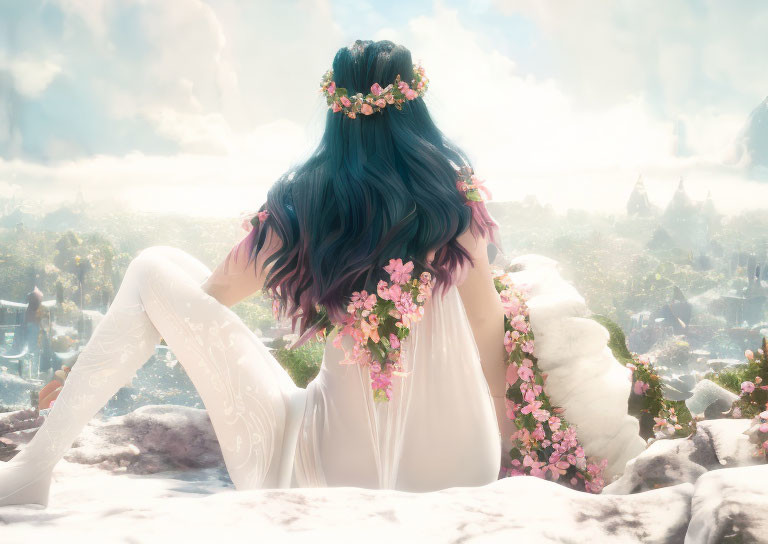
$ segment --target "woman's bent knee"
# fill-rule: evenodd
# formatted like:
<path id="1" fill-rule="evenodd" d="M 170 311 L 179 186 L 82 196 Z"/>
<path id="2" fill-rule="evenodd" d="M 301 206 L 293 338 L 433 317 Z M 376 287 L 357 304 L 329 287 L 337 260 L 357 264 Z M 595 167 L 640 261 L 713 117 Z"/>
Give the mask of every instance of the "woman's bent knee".
<path id="1" fill-rule="evenodd" d="M 174 249 L 169 246 L 152 246 L 142 250 L 129 264 L 125 276 L 133 278 L 138 276 L 143 280 L 147 279 L 162 266 L 167 266 L 168 260 L 168 251 Z"/>

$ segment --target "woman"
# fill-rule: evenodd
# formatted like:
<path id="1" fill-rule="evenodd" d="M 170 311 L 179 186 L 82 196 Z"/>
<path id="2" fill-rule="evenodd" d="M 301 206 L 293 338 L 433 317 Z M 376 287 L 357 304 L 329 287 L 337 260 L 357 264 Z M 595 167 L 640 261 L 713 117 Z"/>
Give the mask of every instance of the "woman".
<path id="1" fill-rule="evenodd" d="M 80 355 L 46 421 L 22 452 L 0 469 L 0 504 L 47 504 L 52 469 L 88 421 L 149 357 L 161 336 L 173 350 L 199 392 L 209 414 L 231 478 L 237 490 L 270 487 L 347 486 L 427 491 L 456 486 L 480 486 L 498 479 L 503 435 L 511 434 L 504 416 L 505 366 L 503 311 L 491 275 L 487 254 L 489 240 L 498 244 L 497 227 L 481 202 L 469 201 L 456 182 L 460 171 L 472 171 L 468 158 L 437 129 L 422 98 L 427 85 L 423 70 L 413 67 L 410 51 L 387 41 L 359 41 L 338 51 L 322 88 L 329 104 L 324 135 L 315 153 L 303 164 L 278 179 L 252 223 L 253 228 L 213 272 L 180 249 L 158 246 L 144 250 L 131 262 L 112 306 Z M 337 348 L 333 332 L 327 339 L 321 371 L 305 390 L 299 388 L 259 340 L 228 307 L 260 289 L 273 294 L 277 308 L 293 317 L 303 341 L 320 330 L 322 309 L 333 323 L 341 323 L 351 294 L 362 289 L 374 294 L 388 261 L 399 258 L 433 274 L 436 287 L 400 349 L 409 375 L 396 381 L 390 401 L 374 402 L 370 376 L 361 365 L 343 364 L 345 344 Z M 348 100 L 358 92 L 374 97 L 363 105 Z M 401 102 L 389 95 L 396 87 L 405 98 Z"/>

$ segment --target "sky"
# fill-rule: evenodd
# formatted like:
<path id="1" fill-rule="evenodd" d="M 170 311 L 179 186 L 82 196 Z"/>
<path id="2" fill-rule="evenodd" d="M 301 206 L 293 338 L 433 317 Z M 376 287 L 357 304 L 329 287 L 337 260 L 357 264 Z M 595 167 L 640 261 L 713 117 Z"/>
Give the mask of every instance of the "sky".
<path id="1" fill-rule="evenodd" d="M 0 197 L 40 198 L 51 204 L 73 200 L 79 189 L 90 203 L 110 199 L 132 209 L 227 217 L 259 208 L 275 178 L 306 157 L 319 139 L 327 109 L 316 88 L 337 50 L 359 39 L 389 39 L 406 46 L 425 67 L 431 83 L 425 99 L 440 128 L 466 151 L 498 201 L 519 200 L 530 194 L 559 210 L 575 208 L 614 212 L 622 210 L 637 178 L 642 175 L 652 202 L 664 207 L 682 176 L 691 197 L 702 200 L 710 192 L 724 213 L 768 205 L 768 183 L 750 180 L 738 142 L 748 116 L 768 96 L 768 4 L 758 0 L 729 3 L 711 0 L 633 2 L 629 1 L 467 0 L 407 1 L 323 0 L 308 1 L 168 0 L 0 0 Z"/>

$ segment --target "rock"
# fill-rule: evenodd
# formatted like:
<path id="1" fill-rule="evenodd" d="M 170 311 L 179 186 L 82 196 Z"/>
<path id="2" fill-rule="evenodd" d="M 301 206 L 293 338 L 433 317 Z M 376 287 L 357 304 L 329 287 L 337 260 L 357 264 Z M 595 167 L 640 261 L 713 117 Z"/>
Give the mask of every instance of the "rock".
<path id="1" fill-rule="evenodd" d="M 744 433 L 750 427 L 751 419 L 723 419 L 719 420 L 698 422 L 695 434 L 688 438 L 656 440 L 642 453 L 627 463 L 624 473 L 620 478 L 604 488 L 603 494 L 628 494 L 683 483 L 693 483 L 706 472 L 722 468 L 752 465 L 760 462 L 760 458 L 751 455 L 756 446 L 749 442 L 749 437 Z"/>
<path id="2" fill-rule="evenodd" d="M 693 391 L 693 395 L 684 402 L 692 415 L 704 415 L 709 407 L 714 404 L 715 408 L 712 409 L 719 413 L 729 410 L 733 402 L 738 399 L 738 395 L 735 394 L 707 379 L 703 379 L 697 383 Z"/>
<path id="3" fill-rule="evenodd" d="M 711 370 L 715 372 L 719 372 L 725 369 L 735 368 L 745 365 L 744 361 L 737 359 L 720 358 L 718 359 L 711 359 L 707 360 L 706 364 Z"/>
<path id="4" fill-rule="evenodd" d="M 709 472 L 698 479 L 695 485 L 692 501 L 692 514 L 685 540 L 687 544 L 730 542 L 747 542 L 751 543 L 768 542 L 768 465 L 760 465 L 719 470 Z"/>
<path id="5" fill-rule="evenodd" d="M 702 433 L 708 436 L 713 447 L 719 463 L 723 467 L 735 467 L 752 465 L 761 463 L 761 457 L 755 457 L 754 453 L 757 449 L 756 445 L 750 442 L 746 432 L 751 426 L 751 419 L 718 419 L 720 420 L 705 421 L 697 423 L 697 434 Z"/>
<path id="6" fill-rule="evenodd" d="M 0 399 L 5 410 L 10 411 L 28 409 L 31 403 L 32 394 L 38 390 L 42 386 L 24 379 L 17 375 L 11 374 L 4 372 L 0 372 Z"/>
<path id="7" fill-rule="evenodd" d="M 83 430 L 64 457 L 71 462 L 90 464 L 100 464 L 106 468 L 127 467 L 128 473 L 147 474 L 183 468 L 203 468 L 223 465 L 223 456 L 206 410 L 171 405 L 151 405 L 142 407 L 124 416 L 117 416 L 104 420 L 92 420 Z"/>
<path id="8" fill-rule="evenodd" d="M 482 487 L 456 487 L 428 493 L 415 493 L 347 487 L 236 491 L 230 486 L 225 486 L 213 469 L 197 469 L 180 474 L 184 479 L 176 479 L 176 473 L 137 478 L 111 474 L 93 467 L 64 462 L 56 468 L 50 502 L 46 511 L 23 508 L 1 508 L 3 542 L 51 541 L 56 542 L 89 542 L 95 534 L 109 535 L 109 539 L 149 543 L 259 540 L 267 542 L 355 542 L 363 538 L 375 542 L 533 542 L 539 544 L 571 542 L 630 542 L 659 543 L 682 542 L 687 527 L 693 486 L 688 484 L 626 496 L 589 495 L 545 480 L 526 476 L 506 478 Z"/>
<path id="9" fill-rule="evenodd" d="M 669 400 L 677 401 L 681 400 L 685 400 L 689 398 L 693 395 L 693 390 L 696 384 L 695 378 L 691 375 L 687 374 L 670 377 L 663 376 L 662 388 L 664 397 Z"/>

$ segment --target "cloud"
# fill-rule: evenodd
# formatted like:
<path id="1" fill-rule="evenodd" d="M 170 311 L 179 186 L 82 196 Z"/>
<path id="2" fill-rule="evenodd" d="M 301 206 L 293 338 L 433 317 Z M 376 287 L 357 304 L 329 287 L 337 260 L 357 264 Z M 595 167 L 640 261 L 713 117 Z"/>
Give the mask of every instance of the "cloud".
<path id="1" fill-rule="evenodd" d="M 61 71 L 61 67 L 51 61 L 23 60 L 19 59 L 11 61 L 5 60 L 0 57 L 0 70 L 5 70 L 9 72 L 12 77 L 15 91 L 24 97 L 33 98 L 41 94 Z"/>
<path id="2" fill-rule="evenodd" d="M 55 2 L 29 1 L 16 14 L 15 42 L 0 49 L 12 63 L 26 62 L 26 93 L 0 99 L 0 137 L 7 143 L 0 148 L 0 180 L 55 197 L 70 198 L 81 184 L 87 200 L 116 196 L 136 208 L 229 216 L 260 204 L 273 180 L 306 154 L 318 138 L 325 112 L 315 87 L 339 46 L 350 43 L 353 31 L 378 28 L 369 34 L 403 43 L 423 62 L 431 79 L 427 102 L 442 129 L 469 152 L 481 177 L 487 178 L 497 200 L 518 199 L 531 192 L 562 209 L 569 207 L 612 209 L 622 206 L 639 173 L 644 173 L 649 192 L 672 193 L 680 174 L 696 179 L 689 187 L 714 187 L 724 175 L 737 180 L 738 170 L 724 170 L 720 160 L 744 121 L 739 105 L 759 87 L 764 74 L 742 85 L 756 61 L 745 53 L 761 41 L 751 33 L 757 23 L 726 14 L 731 32 L 738 21 L 746 24 L 744 44 L 711 26 L 720 9 L 716 4 L 705 17 L 685 7 L 665 7 L 663 13 L 677 22 L 659 20 L 659 16 L 589 1 L 574 6 L 539 2 L 474 2 L 472 10 L 494 16 L 485 26 L 440 2 L 394 18 L 363 5 L 364 26 L 340 26 L 337 6 L 328 1 L 240 3 L 234 0 L 169 0 L 165 2 L 59 0 Z M 531 73 L 529 58 L 521 62 L 486 38 L 490 23 L 496 36 L 511 16 L 534 20 L 556 58 L 551 73 Z M 712 42 L 737 48 L 742 55 L 731 62 L 696 35 L 696 29 L 713 29 Z M 33 17 L 34 10 L 45 10 L 46 17 Z M 61 19 L 49 29 L 46 21 Z M 345 21 L 356 19 L 345 11 Z"/>

